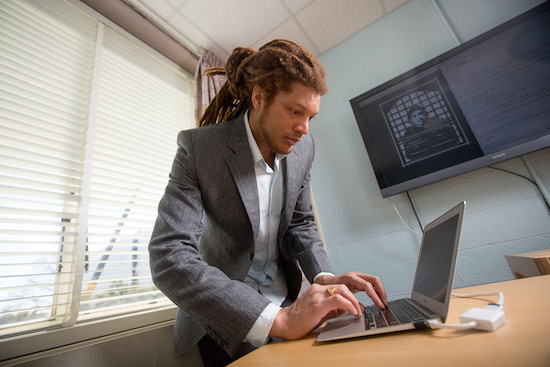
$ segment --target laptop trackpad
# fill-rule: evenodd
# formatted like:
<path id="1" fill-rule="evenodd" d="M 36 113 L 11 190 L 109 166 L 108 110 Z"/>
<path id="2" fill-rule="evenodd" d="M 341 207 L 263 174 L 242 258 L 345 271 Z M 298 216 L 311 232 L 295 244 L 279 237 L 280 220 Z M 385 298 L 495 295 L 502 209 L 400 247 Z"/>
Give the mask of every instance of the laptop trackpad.
<path id="1" fill-rule="evenodd" d="M 365 330 L 365 315 L 364 313 L 359 317 L 350 314 L 337 318 L 330 320 L 327 324 L 322 331 L 324 335 L 324 333 L 332 331 L 337 331 L 337 334 L 341 334 L 344 335 L 348 334 L 352 335 L 358 333 L 363 333 Z"/>

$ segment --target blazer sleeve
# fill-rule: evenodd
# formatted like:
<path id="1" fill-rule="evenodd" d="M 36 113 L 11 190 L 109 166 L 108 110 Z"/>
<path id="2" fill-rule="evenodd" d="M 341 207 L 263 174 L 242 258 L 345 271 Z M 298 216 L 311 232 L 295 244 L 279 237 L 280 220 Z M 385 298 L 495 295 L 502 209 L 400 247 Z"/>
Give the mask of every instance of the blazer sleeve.
<path id="1" fill-rule="evenodd" d="M 212 266 L 203 259 L 200 248 L 203 226 L 203 196 L 201 189 L 202 182 L 195 168 L 204 162 L 197 162 L 195 158 L 200 156 L 195 130 L 181 132 L 178 137 L 178 148 L 165 192 L 159 204 L 158 215 L 149 245 L 150 263 L 154 284 L 171 300 L 200 326 L 230 354 L 234 353 L 240 346 L 251 327 L 269 303 L 267 299 L 239 280 L 231 278 L 218 267 Z M 248 253 L 238 259 L 242 262 L 239 267 L 245 267 L 245 273 L 249 266 Z M 224 246 L 224 242 L 217 245 Z"/>
<path id="2" fill-rule="evenodd" d="M 314 141 L 310 133 L 304 137 L 304 143 L 296 153 L 300 155 L 303 179 L 297 192 L 297 197 L 295 206 L 292 213 L 290 223 L 284 237 L 284 241 L 285 247 L 290 249 L 294 258 L 298 260 L 301 268 L 309 281 L 313 284 L 313 278 L 321 272 L 325 272 L 334 273 L 334 271 L 318 232 L 318 228 L 314 218 L 313 210 L 311 202 L 310 179 L 310 171 L 313 163 L 314 153 Z"/>

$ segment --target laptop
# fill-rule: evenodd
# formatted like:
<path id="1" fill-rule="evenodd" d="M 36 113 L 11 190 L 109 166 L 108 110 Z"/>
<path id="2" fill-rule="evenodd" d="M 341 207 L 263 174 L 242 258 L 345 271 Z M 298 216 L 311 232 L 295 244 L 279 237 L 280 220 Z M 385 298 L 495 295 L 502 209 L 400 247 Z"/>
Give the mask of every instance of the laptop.
<path id="1" fill-rule="evenodd" d="M 412 290 L 411 297 L 387 302 L 390 306 L 381 311 L 375 304 L 366 308 L 364 314 L 359 317 L 348 315 L 330 320 L 317 337 L 317 341 L 329 341 L 408 330 L 420 329 L 428 327 L 428 321 L 433 320 L 444 322 L 447 316 L 451 296 L 458 253 L 464 213 L 466 203 L 462 202 L 430 223 L 425 227 Z"/>

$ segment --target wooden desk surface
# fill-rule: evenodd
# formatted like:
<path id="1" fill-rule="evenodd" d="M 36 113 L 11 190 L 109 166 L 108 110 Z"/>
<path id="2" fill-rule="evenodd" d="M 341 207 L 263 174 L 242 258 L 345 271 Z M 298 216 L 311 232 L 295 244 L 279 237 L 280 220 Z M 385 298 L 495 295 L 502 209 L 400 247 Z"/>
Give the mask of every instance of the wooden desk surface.
<path id="1" fill-rule="evenodd" d="M 253 352 L 234 362 L 231 366 L 298 366 L 302 367 L 315 366 L 351 367 L 356 366 L 459 366 L 463 367 L 482 366 L 550 366 L 550 275 L 535 277 L 454 290 L 454 293 L 464 294 L 503 291 L 505 299 L 506 323 L 494 332 L 448 329 L 412 331 L 322 343 L 315 340 L 317 335 L 313 333 L 300 340 L 271 343 Z M 498 295 L 472 298 L 452 298 L 447 323 L 452 324 L 460 323 L 458 317 L 472 307 L 483 307 L 488 303 L 498 301 Z"/>

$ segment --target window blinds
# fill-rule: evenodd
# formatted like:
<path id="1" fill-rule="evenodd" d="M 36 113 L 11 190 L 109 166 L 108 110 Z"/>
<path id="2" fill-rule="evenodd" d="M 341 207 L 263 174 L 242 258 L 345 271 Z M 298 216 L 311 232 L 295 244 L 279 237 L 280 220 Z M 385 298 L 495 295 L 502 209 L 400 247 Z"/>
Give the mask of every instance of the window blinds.
<path id="1" fill-rule="evenodd" d="M 190 80 L 171 66 L 161 62 L 127 39 L 106 27 L 102 49 L 92 161 L 88 227 L 88 245 L 80 311 L 128 303 L 148 303 L 163 296 L 152 284 L 149 267 L 147 246 L 156 217 L 158 202 L 163 193 L 176 149 L 175 138 L 179 130 L 189 125 L 192 114 L 192 86 Z"/>
<path id="2" fill-rule="evenodd" d="M 175 138 L 179 130 L 192 127 L 192 79 L 183 71 L 148 49 L 64 1 L 0 1 L 0 98 L 2 102 L 0 106 L 0 333 L 11 333 L 16 325 L 21 330 L 61 324 L 71 325 L 85 316 L 116 314 L 134 309 L 155 307 L 167 301 L 151 282 L 148 262 L 147 245 L 156 215 L 157 205 L 165 186 L 176 147 Z"/>

